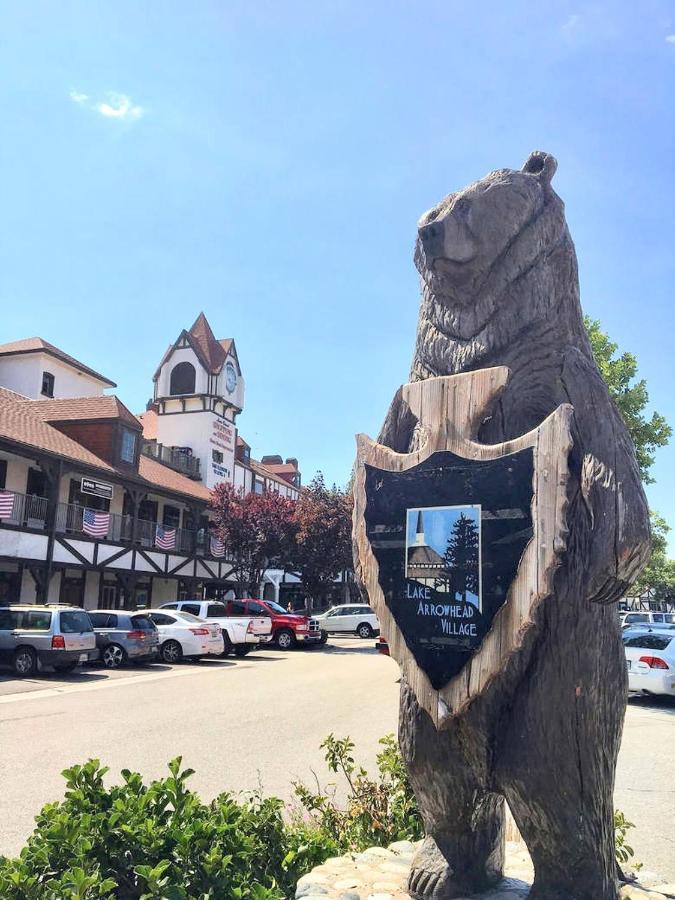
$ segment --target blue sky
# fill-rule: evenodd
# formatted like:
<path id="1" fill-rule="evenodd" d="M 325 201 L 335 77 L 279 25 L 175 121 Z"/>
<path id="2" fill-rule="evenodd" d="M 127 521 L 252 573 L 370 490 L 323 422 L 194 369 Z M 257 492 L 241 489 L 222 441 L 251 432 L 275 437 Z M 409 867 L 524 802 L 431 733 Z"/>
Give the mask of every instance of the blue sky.
<path id="1" fill-rule="evenodd" d="M 0 258 L 0 342 L 39 334 L 116 380 L 120 398 L 139 411 L 151 393 L 151 376 L 167 344 L 204 309 L 218 337 L 235 337 L 247 385 L 247 404 L 238 424 L 257 455 L 272 452 L 299 457 L 305 479 L 321 468 L 329 480 L 346 481 L 353 460 L 355 431 L 376 434 L 392 394 L 407 375 L 415 333 L 419 289 L 411 258 L 417 217 L 445 194 L 498 167 L 519 167 L 535 147 L 555 153 L 560 165 L 553 185 L 563 198 L 580 262 L 582 303 L 622 347 L 636 354 L 654 406 L 675 423 L 673 372 L 675 192 L 675 5 L 669 0 L 606 3 L 456 2 L 196 2 L 0 2 L 0 100 L 2 104 Z M 649 501 L 675 525 L 674 449 L 660 451 Z"/>
<path id="2" fill-rule="evenodd" d="M 446 552 L 449 538 L 453 526 L 462 514 L 473 520 L 480 529 L 480 506 L 474 506 L 454 507 L 444 507 L 422 508 L 425 540 L 426 544 L 434 549 L 442 556 Z M 407 510 L 407 546 L 413 545 L 415 540 L 419 508 Z"/>

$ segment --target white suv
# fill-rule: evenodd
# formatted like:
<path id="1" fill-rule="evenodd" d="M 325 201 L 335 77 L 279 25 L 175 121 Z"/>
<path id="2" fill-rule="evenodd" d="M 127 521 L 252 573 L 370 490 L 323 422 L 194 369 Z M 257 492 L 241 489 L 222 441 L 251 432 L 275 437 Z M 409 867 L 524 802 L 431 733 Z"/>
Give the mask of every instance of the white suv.
<path id="1" fill-rule="evenodd" d="M 633 611 L 621 613 L 620 618 L 621 628 L 624 630 L 639 623 L 665 624 L 675 624 L 675 613 L 671 612 L 655 611 L 643 611 L 641 612 Z"/>
<path id="2" fill-rule="evenodd" d="M 362 638 L 370 638 L 381 629 L 376 615 L 369 606 L 360 604 L 346 604 L 329 609 L 326 613 L 315 617 L 318 621 L 323 634 L 340 633 L 353 633 Z"/>

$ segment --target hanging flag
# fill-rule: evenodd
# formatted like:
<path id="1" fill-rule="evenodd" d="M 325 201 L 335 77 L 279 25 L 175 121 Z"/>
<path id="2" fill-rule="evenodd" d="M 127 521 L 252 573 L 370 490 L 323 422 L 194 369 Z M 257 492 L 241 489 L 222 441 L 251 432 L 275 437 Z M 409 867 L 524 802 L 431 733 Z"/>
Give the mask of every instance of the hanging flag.
<path id="1" fill-rule="evenodd" d="M 161 549 L 166 550 L 170 550 L 175 549 L 176 543 L 176 528 L 170 528 L 158 525 L 156 526 L 155 545 Z"/>
<path id="2" fill-rule="evenodd" d="M 210 542 L 211 555 L 214 557 L 223 557 L 225 553 L 225 547 L 222 541 L 216 537 L 212 536 Z"/>
<path id="3" fill-rule="evenodd" d="M 88 508 L 83 509 L 82 528 L 83 532 L 95 538 L 103 538 L 107 537 L 110 521 L 110 513 L 99 511 Z"/>
<path id="4" fill-rule="evenodd" d="M 14 506 L 14 494 L 6 491 L 0 491 L 0 519 L 7 519 L 12 518 Z"/>

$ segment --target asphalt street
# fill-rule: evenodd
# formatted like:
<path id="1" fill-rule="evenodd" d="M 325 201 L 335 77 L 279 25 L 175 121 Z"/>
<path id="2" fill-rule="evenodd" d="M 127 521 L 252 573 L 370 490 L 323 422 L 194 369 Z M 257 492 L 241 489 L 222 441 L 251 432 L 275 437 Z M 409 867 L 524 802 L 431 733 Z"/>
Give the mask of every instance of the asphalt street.
<path id="1" fill-rule="evenodd" d="M 327 647 L 285 652 L 266 650 L 243 659 L 174 666 L 156 665 L 110 673 L 93 667 L 66 677 L 46 676 L 24 681 L 0 675 L 0 750 L 3 760 L 0 775 L 0 854 L 17 854 L 32 828 L 33 818 L 43 804 L 63 797 L 62 769 L 95 756 L 111 769 L 108 779 L 117 779 L 122 768 L 137 769 L 148 779 L 165 774 L 167 761 L 178 754 L 195 772 L 191 784 L 207 800 L 223 791 L 262 789 L 292 802 L 292 780 L 313 781 L 315 771 L 322 783 L 330 781 L 319 745 L 330 732 L 355 739 L 357 761 L 373 768 L 380 736 L 396 730 L 398 691 L 396 663 L 374 651 L 374 640 L 332 639 Z M 675 880 L 675 758 L 672 751 L 675 728 L 675 703 L 639 699 L 629 704 L 617 778 L 616 804 L 636 826 L 629 841 L 646 869 Z"/>

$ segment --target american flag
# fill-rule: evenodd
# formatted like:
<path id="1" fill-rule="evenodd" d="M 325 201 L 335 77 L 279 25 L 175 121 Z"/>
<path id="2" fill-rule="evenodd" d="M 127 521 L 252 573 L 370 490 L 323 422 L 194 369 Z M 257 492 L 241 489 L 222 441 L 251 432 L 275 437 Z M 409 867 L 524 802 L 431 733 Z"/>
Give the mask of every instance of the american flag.
<path id="1" fill-rule="evenodd" d="M 105 538 L 108 532 L 110 520 L 110 513 L 85 508 L 83 512 L 82 525 L 83 532 L 95 538 Z"/>
<path id="2" fill-rule="evenodd" d="M 175 548 L 176 542 L 176 528 L 169 528 L 158 525 L 157 524 L 155 540 L 155 545 L 161 549 L 166 550 L 171 550 Z"/>
<path id="3" fill-rule="evenodd" d="M 12 518 L 11 517 L 13 513 L 14 501 L 14 494 L 6 491 L 0 491 L 0 519 Z"/>
<path id="4" fill-rule="evenodd" d="M 212 536 L 210 542 L 211 555 L 215 557 L 223 557 L 225 553 L 225 548 L 223 542 L 216 537 Z"/>

